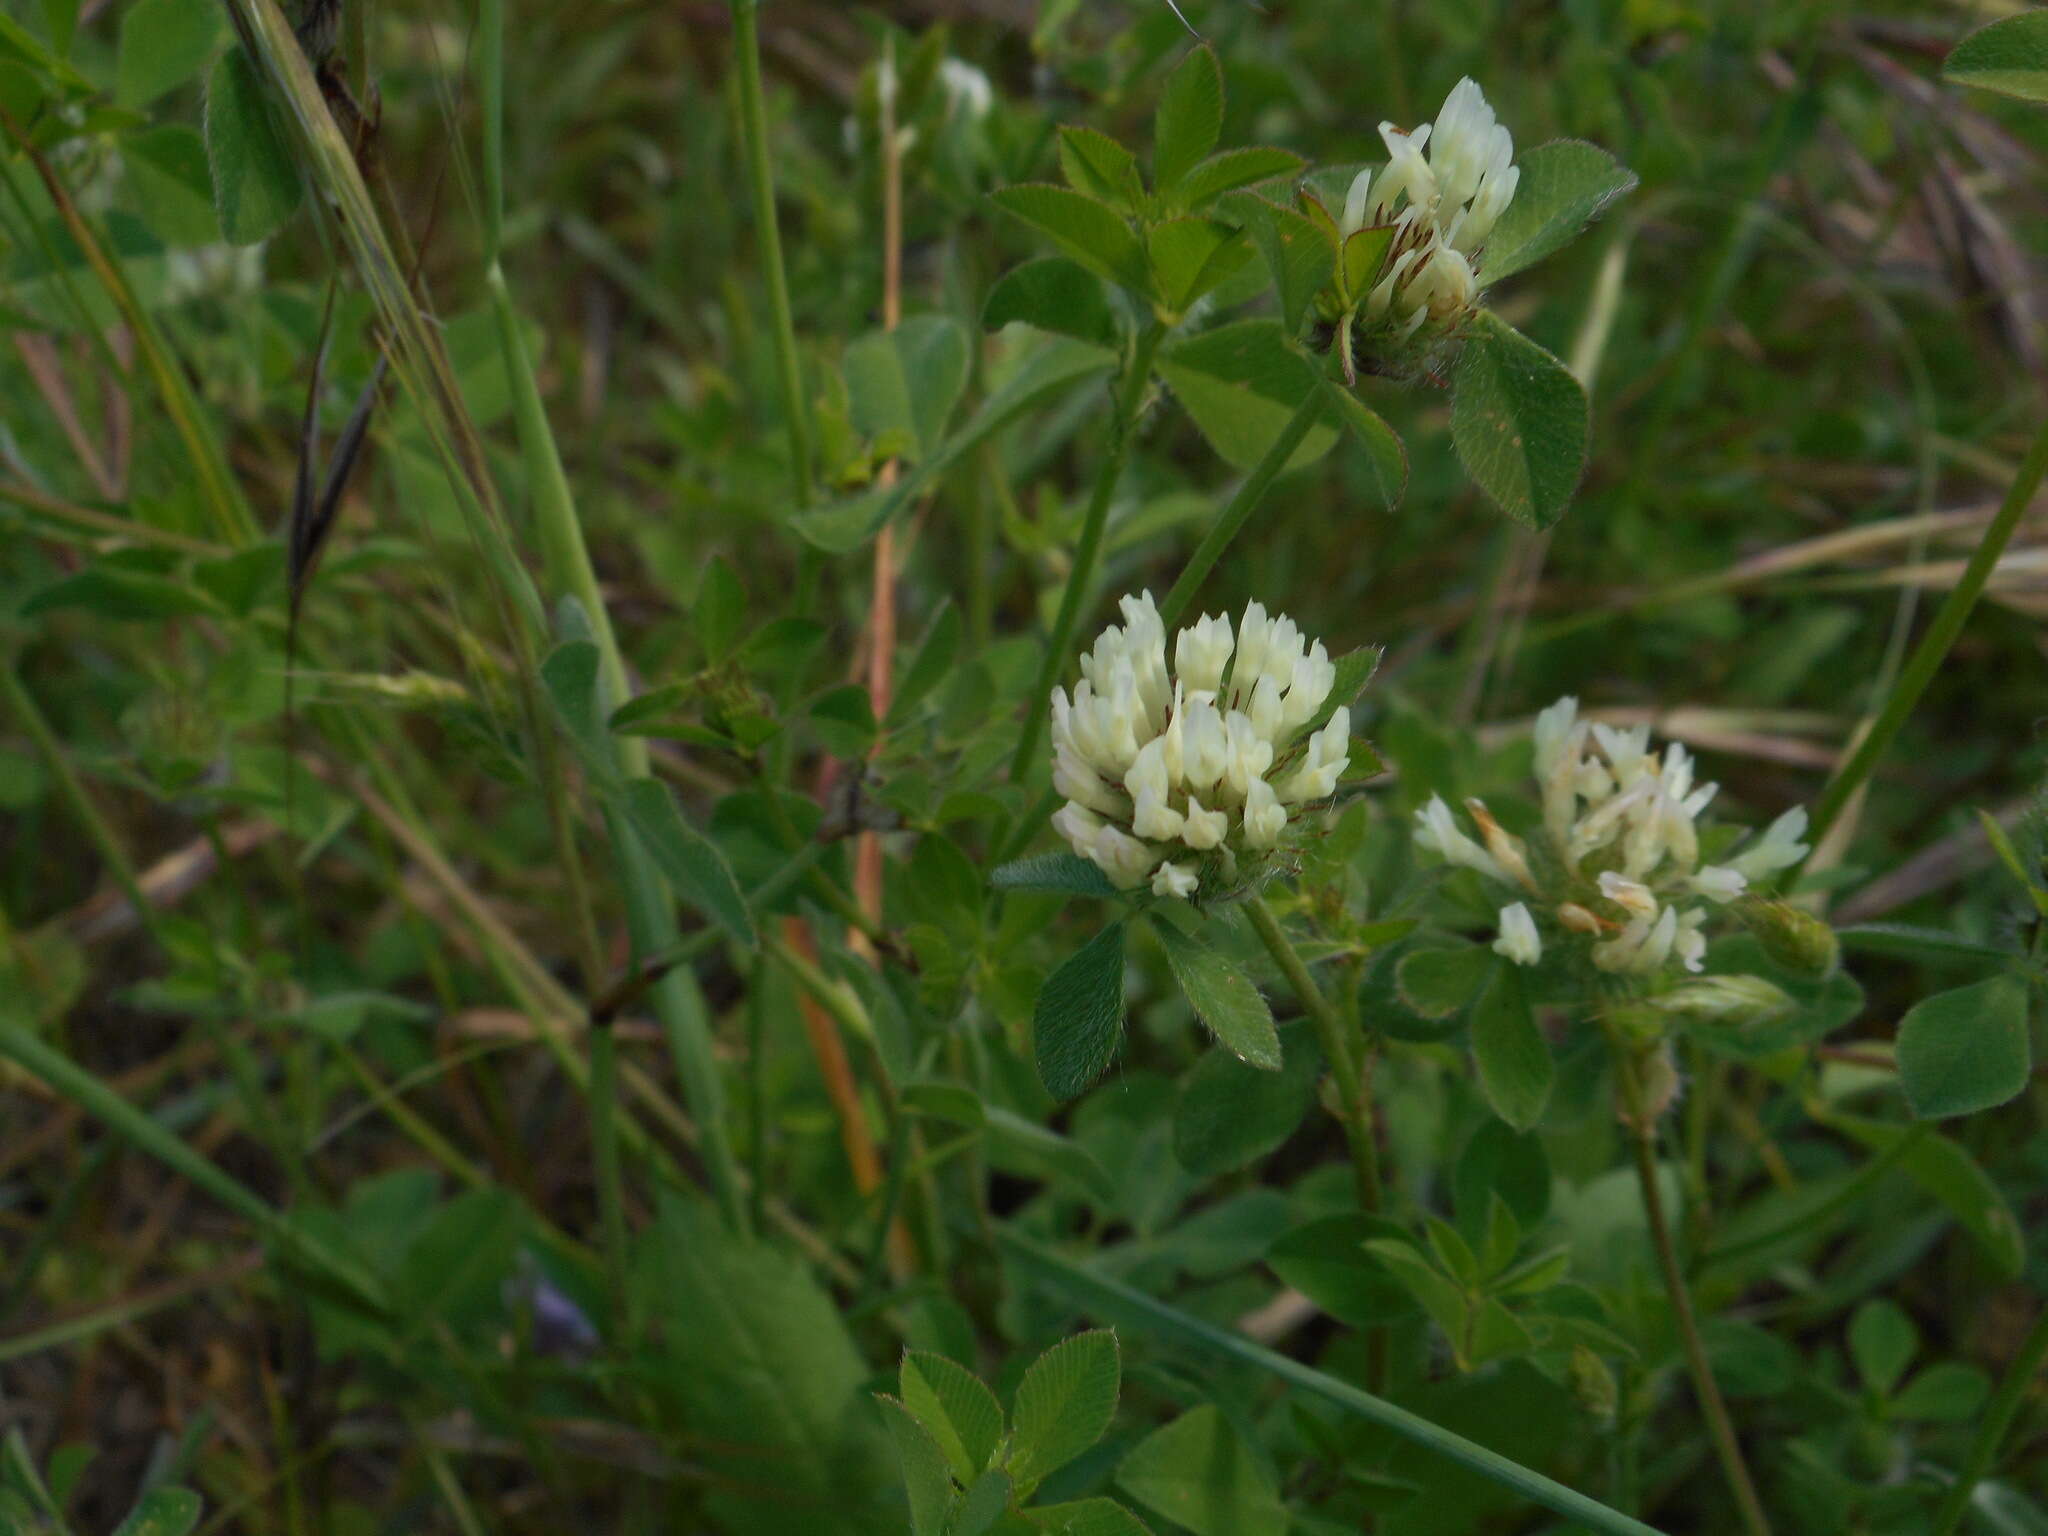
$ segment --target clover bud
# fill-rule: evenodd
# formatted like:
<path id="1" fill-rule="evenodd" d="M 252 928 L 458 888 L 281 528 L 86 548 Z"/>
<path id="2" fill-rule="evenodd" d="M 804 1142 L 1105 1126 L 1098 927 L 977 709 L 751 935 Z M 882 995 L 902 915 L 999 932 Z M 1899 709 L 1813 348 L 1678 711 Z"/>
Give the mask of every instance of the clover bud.
<path id="1" fill-rule="evenodd" d="M 1774 963 L 1796 973 L 1818 977 L 1832 975 L 1840 960 L 1840 943 L 1833 929 L 1822 918 L 1782 900 L 1754 897 L 1736 903 L 1735 912 Z"/>
<path id="2" fill-rule="evenodd" d="M 1690 1022 L 1746 1032 L 1782 1020 L 1796 1008 L 1795 1000 L 1775 984 L 1758 976 L 1737 975 L 1733 976 L 1702 976 L 1685 982 L 1673 989 L 1647 1000 L 1648 1007 Z"/>

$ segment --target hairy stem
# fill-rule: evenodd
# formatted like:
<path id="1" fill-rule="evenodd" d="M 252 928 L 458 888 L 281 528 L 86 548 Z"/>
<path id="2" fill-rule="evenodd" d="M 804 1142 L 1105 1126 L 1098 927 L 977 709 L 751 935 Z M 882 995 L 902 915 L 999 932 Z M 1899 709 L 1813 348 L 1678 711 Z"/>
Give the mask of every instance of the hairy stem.
<path id="1" fill-rule="evenodd" d="M 1244 905 L 1253 928 L 1282 972 L 1314 1026 L 1337 1087 L 1343 1123 L 1350 1146 L 1356 1192 L 1362 1210 L 1375 1213 L 1381 1208 L 1383 1190 L 1379 1168 L 1372 1103 L 1367 1094 L 1351 1030 L 1334 1006 L 1328 1001 L 1263 898 L 1254 894 Z"/>

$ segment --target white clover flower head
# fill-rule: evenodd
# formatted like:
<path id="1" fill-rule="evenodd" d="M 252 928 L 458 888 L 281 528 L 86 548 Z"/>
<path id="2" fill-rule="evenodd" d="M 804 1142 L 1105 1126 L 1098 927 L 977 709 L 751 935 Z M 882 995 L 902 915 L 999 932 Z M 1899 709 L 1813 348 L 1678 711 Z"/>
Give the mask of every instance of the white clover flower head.
<path id="1" fill-rule="evenodd" d="M 958 113 L 974 123 L 987 117 L 993 105 L 993 89 L 988 76 L 980 68 L 949 55 L 941 64 L 939 74 L 941 85 L 947 97 L 949 114 Z"/>
<path id="2" fill-rule="evenodd" d="M 1518 965 L 1533 966 L 1540 962 L 1543 943 L 1527 904 L 1519 901 L 1501 908 L 1499 915 L 1499 936 L 1492 946 L 1493 950 Z"/>
<path id="3" fill-rule="evenodd" d="M 1697 784 L 1695 759 L 1677 742 L 1655 750 L 1648 725 L 1623 728 L 1581 719 L 1576 698 L 1564 697 L 1538 715 L 1533 728 L 1533 767 L 1542 807 L 1541 849 L 1533 849 L 1500 827 L 1481 800 L 1464 802 L 1480 839 L 1470 837 L 1448 805 L 1436 796 L 1417 815 L 1416 844 L 1503 886 L 1515 886 L 1535 899 L 1565 932 L 1592 938 L 1591 961 L 1603 971 L 1651 979 L 1675 966 L 1697 974 L 1705 964 L 1708 911 L 1746 897 L 1753 882 L 1795 864 L 1805 853 L 1806 812 L 1798 807 L 1779 817 L 1741 853 L 1718 864 L 1702 864 L 1697 822 L 1718 791 L 1715 784 Z M 1510 937 L 1503 909 L 1502 944 Z"/>
<path id="4" fill-rule="evenodd" d="M 1306 638 L 1292 619 L 1251 602 L 1235 627 L 1225 616 L 1203 616 L 1173 636 L 1170 668 L 1165 630 L 1149 591 L 1120 600 L 1122 623 L 1107 626 L 1078 661 L 1081 675 L 1072 692 L 1056 687 L 1051 698 L 1054 786 L 1066 802 L 1052 822 L 1077 853 L 1095 862 L 1119 887 L 1186 899 L 1242 880 L 1286 840 L 1290 824 L 1333 794 L 1349 757 L 1350 710 L 1340 705 L 1312 732 L 1336 682 L 1336 668 L 1322 643 Z"/>
<path id="5" fill-rule="evenodd" d="M 1465 77 L 1452 89 L 1435 121 L 1406 132 L 1386 121 L 1378 129 L 1389 159 L 1381 170 L 1360 172 L 1347 192 L 1338 229 L 1346 239 L 1364 228 L 1392 226 L 1395 231 L 1376 281 L 1358 305 L 1368 323 L 1385 321 L 1403 339 L 1428 322 L 1453 323 L 1475 304 L 1482 280 L 1484 243 L 1515 196 L 1520 173 L 1513 163 L 1513 140 L 1474 81 Z"/>

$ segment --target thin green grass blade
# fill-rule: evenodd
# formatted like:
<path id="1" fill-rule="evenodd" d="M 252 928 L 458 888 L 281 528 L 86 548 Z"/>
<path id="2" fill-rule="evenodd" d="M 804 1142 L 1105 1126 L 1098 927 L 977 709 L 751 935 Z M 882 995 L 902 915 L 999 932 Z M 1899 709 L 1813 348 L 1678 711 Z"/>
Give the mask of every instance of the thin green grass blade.
<path id="1" fill-rule="evenodd" d="M 1617 1536 L 1660 1536 L 1656 1529 L 1383 1399 L 1188 1314 L 1128 1286 L 1095 1273 L 1006 1228 L 996 1234 L 1000 1248 L 1095 1315 L 1169 1336 L 1258 1368 L 1349 1413 L 1390 1430 L 1592 1530 Z"/>

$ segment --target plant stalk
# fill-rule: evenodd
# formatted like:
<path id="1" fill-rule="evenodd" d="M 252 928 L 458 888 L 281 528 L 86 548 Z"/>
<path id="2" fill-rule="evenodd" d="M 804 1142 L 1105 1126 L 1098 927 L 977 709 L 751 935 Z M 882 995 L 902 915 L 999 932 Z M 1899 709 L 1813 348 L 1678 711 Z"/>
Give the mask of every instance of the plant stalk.
<path id="1" fill-rule="evenodd" d="M 1351 1416 L 1379 1426 L 1426 1451 L 1439 1455 L 1514 1493 L 1602 1536 L 1661 1536 L 1653 1528 L 1380 1397 L 1256 1343 L 1238 1331 L 1213 1324 L 1078 1263 L 1007 1226 L 997 1230 L 1000 1249 L 1104 1320 L 1140 1328 L 1197 1346 L 1215 1356 L 1253 1368 L 1301 1390 Z"/>
<path id="2" fill-rule="evenodd" d="M 1617 1051 L 1637 1175 L 1646 1218 L 1667 1296 L 1671 1304 L 1699 1402 L 1726 1480 L 1749 1536 L 1770 1536 L 1770 1528 L 1735 1434 L 1733 1424 L 1707 1355 L 1690 1294 L 1673 1240 L 1657 1175 L 1654 1120 L 1644 1102 L 1637 1066 Z"/>
<path id="3" fill-rule="evenodd" d="M 1153 321 L 1137 334 L 1117 391 L 1110 449 L 1095 480 L 1063 594 L 1027 709 L 1024 726 L 1011 762 L 1011 779 L 1020 781 L 1031 766 L 1046 715 L 1046 701 L 1066 662 L 1081 606 L 1094 582 L 1109 509 L 1131 452 L 1137 420 L 1150 378 L 1153 358 L 1165 333 L 1164 327 Z"/>
<path id="4" fill-rule="evenodd" d="M 1890 693 L 1883 708 L 1848 761 L 1828 785 L 1814 814 L 1809 840 L 1816 848 L 1890 745 L 1947 657 L 2048 470 L 2048 420 L 2044 420 L 2016 473 L 1994 518 L 1987 526 L 1959 581 L 1946 597 Z"/>
<path id="5" fill-rule="evenodd" d="M 1244 903 L 1251 925 L 1282 972 L 1314 1026 L 1337 1087 L 1344 1128 L 1349 1142 L 1357 1197 L 1362 1211 L 1377 1214 L 1383 1201 L 1372 1103 L 1366 1090 L 1350 1027 L 1322 992 L 1264 899 L 1255 894 Z"/>
<path id="6" fill-rule="evenodd" d="M 2048 1308 L 2042 1309 L 2008 1367 L 1974 1437 L 1963 1468 L 1950 1485 L 1935 1518 L 1931 1536 L 1950 1536 L 1959 1529 L 1975 1488 L 1991 1468 L 2001 1444 L 2035 1379 L 2048 1361 Z"/>
<path id="7" fill-rule="evenodd" d="M 731 0 L 734 60 L 753 209 L 767 291 L 773 341 L 791 455 L 797 507 L 809 506 L 814 498 L 811 446 L 803 383 L 776 210 L 774 180 L 769 153 L 759 45 L 758 0 Z"/>
<path id="8" fill-rule="evenodd" d="M 1323 388 L 1332 387 L 1320 380 L 1237 490 L 1195 550 L 1160 608 L 1162 626 L 1170 633 L 1179 622 L 1208 574 L 1241 530 L 1324 411 Z"/>

